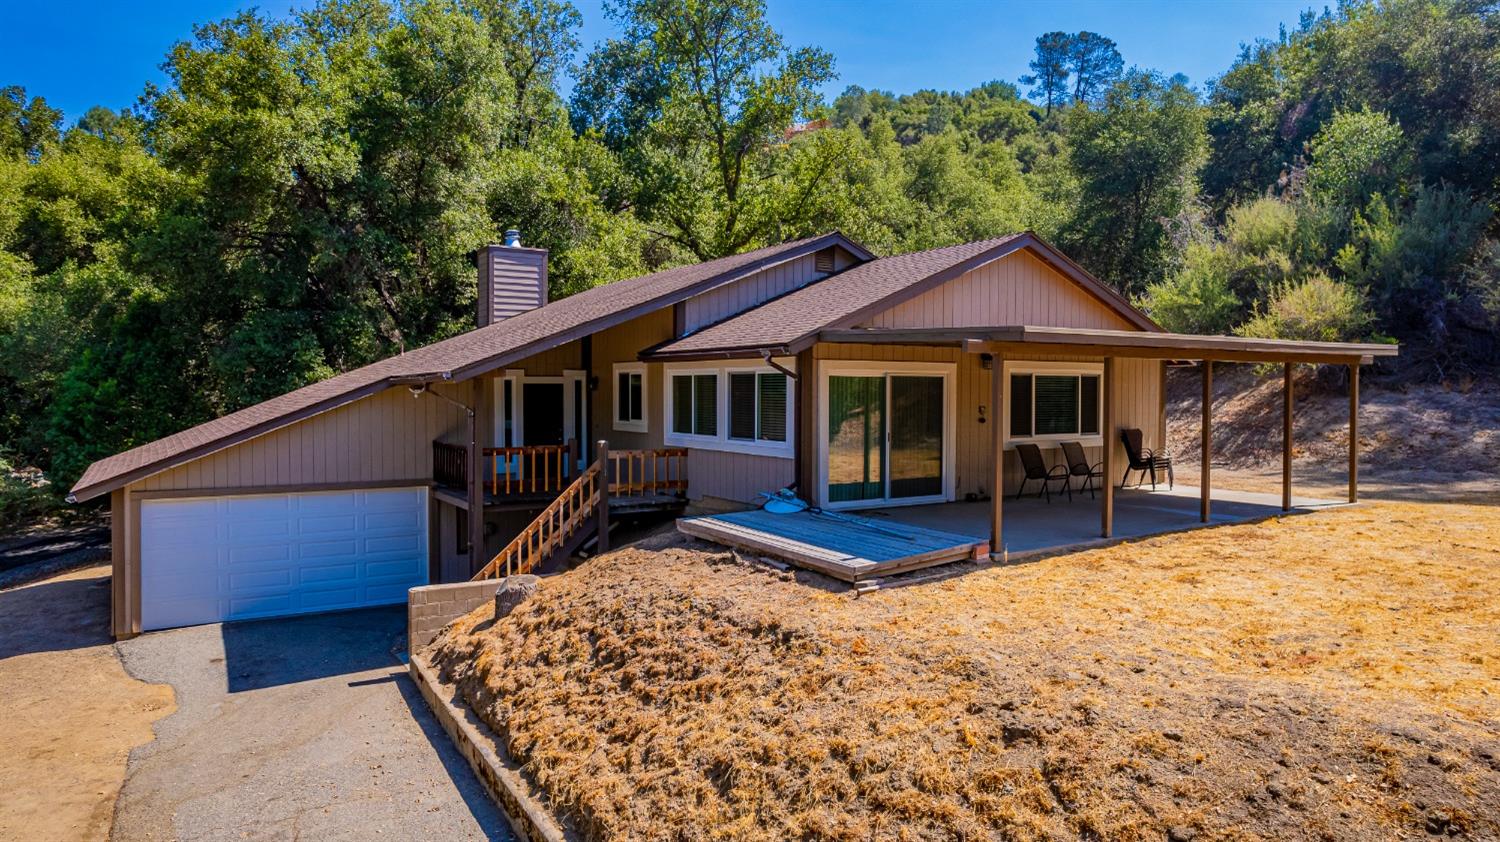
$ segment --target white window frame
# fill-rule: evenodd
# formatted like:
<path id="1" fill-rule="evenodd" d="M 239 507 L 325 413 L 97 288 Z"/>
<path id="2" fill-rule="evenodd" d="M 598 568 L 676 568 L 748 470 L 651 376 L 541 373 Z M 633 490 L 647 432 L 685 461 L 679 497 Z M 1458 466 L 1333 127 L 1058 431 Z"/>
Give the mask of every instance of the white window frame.
<path id="1" fill-rule="evenodd" d="M 920 505 L 955 501 L 957 485 L 956 462 L 957 409 L 956 363 L 884 362 L 849 360 L 819 360 L 816 367 L 819 391 L 816 428 L 819 432 L 814 436 L 820 498 L 824 509 L 870 509 Z M 942 376 L 944 388 L 944 434 L 942 459 L 943 493 L 928 496 L 833 502 L 829 501 L 828 441 L 830 376 L 886 376 L 887 400 L 889 396 L 889 376 Z M 886 488 L 889 494 L 889 476 L 887 471 Z"/>
<path id="2" fill-rule="evenodd" d="M 742 362 L 719 365 L 690 364 L 665 364 L 663 374 L 663 409 L 662 422 L 664 445 L 790 459 L 794 458 L 796 427 L 796 384 L 793 378 L 788 377 L 786 416 L 787 441 L 781 442 L 729 438 L 729 374 L 786 374 L 774 367 L 761 363 Z M 673 428 L 674 400 L 673 376 L 717 375 L 716 402 L 717 436 L 677 433 Z M 781 359 L 776 362 L 789 370 L 795 371 L 795 359 Z"/>
<path id="3" fill-rule="evenodd" d="M 1035 408 L 1035 388 L 1033 384 L 1032 427 L 1033 435 L 1023 437 L 1010 435 L 1011 375 L 1059 375 L 1098 376 L 1100 389 L 1098 409 L 1100 415 L 1095 424 L 1101 429 L 1104 410 L 1103 363 L 1038 361 L 1004 361 L 1002 368 L 1004 404 L 996 418 L 1002 425 L 1004 446 L 1006 450 L 1014 450 L 1014 444 L 1034 443 L 1044 450 L 1060 450 L 1061 442 L 1076 441 L 1086 447 L 1101 447 L 1104 441 L 1103 433 L 1087 434 L 1072 433 L 1036 435 Z"/>
<path id="4" fill-rule="evenodd" d="M 611 428 L 620 432 L 649 433 L 648 366 L 644 363 L 634 362 L 614 363 L 612 370 L 611 390 L 613 394 Z M 639 375 L 641 382 L 640 419 L 624 421 L 620 420 L 620 402 L 624 396 L 619 387 L 619 379 L 622 374 Z"/>

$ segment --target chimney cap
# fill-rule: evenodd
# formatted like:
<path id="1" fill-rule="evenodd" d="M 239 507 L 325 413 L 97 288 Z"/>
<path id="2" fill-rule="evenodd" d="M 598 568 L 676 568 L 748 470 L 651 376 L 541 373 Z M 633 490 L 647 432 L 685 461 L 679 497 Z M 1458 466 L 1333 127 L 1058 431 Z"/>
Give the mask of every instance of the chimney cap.
<path id="1" fill-rule="evenodd" d="M 503 237 L 502 246 L 509 248 L 517 248 L 521 247 L 520 233 L 518 229 L 514 228 L 510 228 L 505 231 Z"/>

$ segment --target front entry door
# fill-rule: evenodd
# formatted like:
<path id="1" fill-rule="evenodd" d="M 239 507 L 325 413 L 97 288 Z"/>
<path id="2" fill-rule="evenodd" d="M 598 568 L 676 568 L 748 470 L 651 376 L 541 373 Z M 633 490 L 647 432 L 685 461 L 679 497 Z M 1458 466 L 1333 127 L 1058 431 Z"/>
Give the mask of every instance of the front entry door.
<path id="1" fill-rule="evenodd" d="M 831 504 L 901 502 L 943 499 L 945 492 L 944 460 L 945 446 L 945 381 L 942 376 L 904 375 L 830 375 L 828 379 L 828 428 L 827 432 L 828 476 L 827 500 Z"/>
<path id="2" fill-rule="evenodd" d="M 560 445 L 565 443 L 565 426 L 564 387 L 562 383 L 546 382 L 523 382 L 523 432 L 526 445 Z"/>

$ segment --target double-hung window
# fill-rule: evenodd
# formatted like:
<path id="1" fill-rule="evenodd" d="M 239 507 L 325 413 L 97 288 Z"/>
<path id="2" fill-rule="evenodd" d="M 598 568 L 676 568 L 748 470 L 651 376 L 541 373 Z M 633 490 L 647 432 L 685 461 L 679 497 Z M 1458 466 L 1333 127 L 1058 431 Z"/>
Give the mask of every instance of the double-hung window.
<path id="1" fill-rule="evenodd" d="M 1008 410 L 1007 439 L 1011 441 L 1029 441 L 1096 440 L 1100 437 L 1101 374 L 1097 367 L 1028 367 L 1023 362 L 1006 368 Z"/>
<path id="2" fill-rule="evenodd" d="M 666 444 L 705 449 L 788 457 L 792 455 L 791 433 L 793 418 L 791 381 L 785 373 L 768 367 L 672 368 L 667 368 L 666 412 L 667 422 Z"/>
<path id="3" fill-rule="evenodd" d="M 639 363 L 621 363 L 614 366 L 614 413 L 613 428 L 618 431 L 644 433 L 648 431 L 648 425 L 645 406 L 646 394 L 646 365 Z"/>

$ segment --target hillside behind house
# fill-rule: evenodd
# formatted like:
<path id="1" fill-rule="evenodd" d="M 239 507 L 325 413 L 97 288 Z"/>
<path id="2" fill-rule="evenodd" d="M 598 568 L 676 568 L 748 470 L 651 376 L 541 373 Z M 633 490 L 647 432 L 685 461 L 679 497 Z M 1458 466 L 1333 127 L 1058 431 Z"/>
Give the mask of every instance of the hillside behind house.
<path id="1" fill-rule="evenodd" d="M 1402 381 L 1398 378 L 1368 378 L 1361 386 L 1360 423 L 1360 490 L 1363 498 L 1492 502 L 1500 496 L 1500 383 L 1488 378 L 1436 383 Z M 1220 364 L 1215 367 L 1212 464 L 1215 487 L 1262 491 L 1279 490 L 1281 481 L 1282 380 L 1279 374 L 1261 376 L 1253 366 Z M 1341 500 L 1347 492 L 1348 394 L 1342 370 L 1330 369 L 1298 370 L 1294 414 L 1294 493 Z M 1196 367 L 1170 371 L 1167 398 L 1170 449 L 1179 480 L 1195 486 L 1199 481 L 1201 421 L 1201 373 Z"/>

